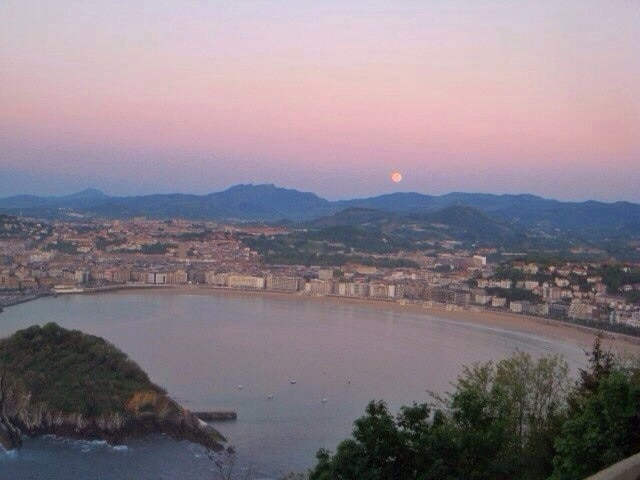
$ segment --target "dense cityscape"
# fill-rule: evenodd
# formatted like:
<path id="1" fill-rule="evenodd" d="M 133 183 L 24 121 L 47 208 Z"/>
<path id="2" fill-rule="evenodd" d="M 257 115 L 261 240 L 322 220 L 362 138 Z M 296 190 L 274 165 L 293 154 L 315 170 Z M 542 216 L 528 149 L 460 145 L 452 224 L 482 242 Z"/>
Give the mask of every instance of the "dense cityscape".
<path id="1" fill-rule="evenodd" d="M 42 221 L 5 216 L 0 219 L 0 303 L 6 306 L 42 296 L 73 293 L 92 293 L 117 288 L 186 287 L 281 292 L 299 295 L 331 296 L 382 301 L 458 310 L 482 310 L 501 311 L 569 321 L 638 335 L 640 324 L 640 269 L 638 265 L 591 262 L 559 262 L 527 260 L 526 255 L 504 253 L 494 261 L 499 247 L 472 250 L 461 248 L 461 242 L 443 241 L 426 251 L 401 251 L 384 255 L 351 251 L 343 265 L 326 266 L 265 263 L 264 255 L 248 246 L 257 238 L 273 238 L 290 235 L 290 228 L 247 224 L 226 224 L 180 220 L 152 220 L 142 217 L 129 220 Z"/>

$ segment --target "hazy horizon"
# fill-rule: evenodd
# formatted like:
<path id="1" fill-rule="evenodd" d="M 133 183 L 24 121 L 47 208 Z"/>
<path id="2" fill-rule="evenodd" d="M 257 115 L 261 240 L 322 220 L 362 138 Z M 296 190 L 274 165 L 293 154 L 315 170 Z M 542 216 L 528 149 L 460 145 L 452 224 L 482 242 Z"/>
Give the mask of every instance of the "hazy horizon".
<path id="1" fill-rule="evenodd" d="M 132 5 L 74 1 L 38 2 L 6 1 L 0 10 L 0 198 L 17 194 L 62 195 L 91 186 L 113 195 L 179 192 L 205 194 L 239 183 L 269 183 L 314 193 L 329 199 L 364 197 L 399 191 L 415 191 L 437 195 L 453 191 L 492 193 L 527 193 L 560 200 L 640 201 L 640 55 L 640 2 L 608 1 L 477 2 L 470 0 L 422 2 L 343 1 L 205 2 L 136 2 Z M 388 176 L 395 169 L 403 173 L 403 183 L 393 184 Z"/>

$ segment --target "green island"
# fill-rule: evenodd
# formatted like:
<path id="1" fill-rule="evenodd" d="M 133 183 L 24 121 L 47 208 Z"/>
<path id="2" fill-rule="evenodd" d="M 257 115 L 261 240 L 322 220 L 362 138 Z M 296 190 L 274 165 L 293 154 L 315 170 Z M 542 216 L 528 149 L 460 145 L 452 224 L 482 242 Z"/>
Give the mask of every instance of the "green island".
<path id="1" fill-rule="evenodd" d="M 163 433 L 177 439 L 185 439 L 201 444 L 209 449 L 220 450 L 225 439 L 214 429 L 167 396 L 163 389 L 150 381 L 146 373 L 123 353 L 104 339 L 77 331 L 64 329 L 53 322 L 40 327 L 36 325 L 17 332 L 8 338 L 0 340 L 0 445 L 7 449 L 19 448 L 23 435 L 31 436 L 48 434 L 87 439 L 102 439 L 116 444 L 128 436 Z"/>

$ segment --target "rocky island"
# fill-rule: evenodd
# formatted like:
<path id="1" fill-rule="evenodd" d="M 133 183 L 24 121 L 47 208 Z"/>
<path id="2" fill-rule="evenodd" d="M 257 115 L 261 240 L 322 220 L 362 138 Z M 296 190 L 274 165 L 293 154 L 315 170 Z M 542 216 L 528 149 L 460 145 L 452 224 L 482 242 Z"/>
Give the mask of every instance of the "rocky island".
<path id="1" fill-rule="evenodd" d="M 82 439 L 101 439 L 115 444 L 130 436 L 153 434 L 166 434 L 176 439 L 186 439 L 216 451 L 222 450 L 225 439 L 221 434 L 170 398 L 163 389 L 150 381 L 146 373 L 122 352 L 102 338 L 63 328 L 53 322 L 42 326 L 33 326 L 17 332 L 9 338 L 0 340 L 0 445 L 7 449 L 19 448 L 24 435 L 29 436 L 52 434 Z"/>

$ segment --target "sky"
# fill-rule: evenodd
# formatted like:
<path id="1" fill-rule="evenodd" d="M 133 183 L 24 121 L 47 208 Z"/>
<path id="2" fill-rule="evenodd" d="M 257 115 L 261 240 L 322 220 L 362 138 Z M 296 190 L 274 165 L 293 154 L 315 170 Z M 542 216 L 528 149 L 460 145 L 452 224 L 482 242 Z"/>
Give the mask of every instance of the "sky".
<path id="1" fill-rule="evenodd" d="M 529 193 L 566 200 L 640 200 L 640 0 L 603 0 L 484 0 L 352 1 L 258 0 L 138 0 L 130 2 L 1 0 L 0 5 L 0 197 L 22 193 L 65 194 L 93 186 L 113 195 L 179 192 L 204 194 L 240 183 L 266 183 L 313 192 L 332 200 L 400 191 L 440 194 L 450 192 Z M 402 173 L 402 183 L 392 183 L 389 175 L 396 170 Z"/>

